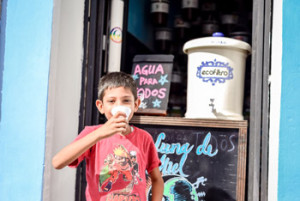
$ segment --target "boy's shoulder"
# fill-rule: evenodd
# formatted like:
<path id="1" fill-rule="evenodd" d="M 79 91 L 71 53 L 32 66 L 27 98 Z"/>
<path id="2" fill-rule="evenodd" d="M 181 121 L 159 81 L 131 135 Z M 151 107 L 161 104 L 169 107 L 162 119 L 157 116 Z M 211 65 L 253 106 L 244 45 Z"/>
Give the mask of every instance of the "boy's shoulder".
<path id="1" fill-rule="evenodd" d="M 90 126 L 85 126 L 84 128 L 79 134 L 77 138 L 81 138 L 87 135 L 97 129 L 103 125 L 92 125 Z"/>
<path id="2" fill-rule="evenodd" d="M 139 135 L 143 135 L 143 136 L 152 138 L 151 134 L 147 131 L 141 128 L 134 126 L 134 127 Z"/>

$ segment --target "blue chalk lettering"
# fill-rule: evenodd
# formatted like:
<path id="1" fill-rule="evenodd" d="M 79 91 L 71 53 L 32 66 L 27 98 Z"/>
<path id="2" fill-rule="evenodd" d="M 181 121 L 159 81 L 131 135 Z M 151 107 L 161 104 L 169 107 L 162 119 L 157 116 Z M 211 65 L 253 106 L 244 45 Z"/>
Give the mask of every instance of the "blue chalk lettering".
<path id="1" fill-rule="evenodd" d="M 205 137 L 205 139 L 204 139 L 202 144 L 197 147 L 196 152 L 197 155 L 206 155 L 210 157 L 211 157 L 215 156 L 218 152 L 218 149 L 215 150 L 214 153 L 212 153 L 213 149 L 212 145 L 210 143 L 211 135 L 210 131 Z"/>

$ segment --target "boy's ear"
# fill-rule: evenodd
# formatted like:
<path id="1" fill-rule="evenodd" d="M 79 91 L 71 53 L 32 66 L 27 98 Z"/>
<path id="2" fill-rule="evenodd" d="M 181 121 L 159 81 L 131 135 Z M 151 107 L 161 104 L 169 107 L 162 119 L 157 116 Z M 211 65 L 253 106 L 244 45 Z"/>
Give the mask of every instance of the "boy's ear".
<path id="1" fill-rule="evenodd" d="M 101 100 L 97 99 L 96 102 L 96 106 L 98 110 L 101 114 L 104 114 L 103 107 L 103 102 Z"/>
<path id="2" fill-rule="evenodd" d="M 141 103 L 140 97 L 139 99 L 138 97 L 136 101 L 135 99 L 134 113 L 135 112 L 138 110 L 139 106 Z"/>

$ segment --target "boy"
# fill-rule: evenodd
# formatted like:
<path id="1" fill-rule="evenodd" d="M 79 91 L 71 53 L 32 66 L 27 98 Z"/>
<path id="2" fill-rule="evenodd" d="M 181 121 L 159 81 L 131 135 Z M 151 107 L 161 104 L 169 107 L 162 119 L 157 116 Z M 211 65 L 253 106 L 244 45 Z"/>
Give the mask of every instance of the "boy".
<path id="1" fill-rule="evenodd" d="M 77 167 L 82 160 L 86 159 L 86 177 L 87 181 L 86 194 L 87 201 L 122 200 L 133 200 L 146 201 L 146 183 L 145 170 L 149 173 L 152 183 L 152 201 L 162 201 L 164 184 L 159 169 L 160 161 L 154 143 L 150 134 L 143 130 L 128 124 L 133 115 L 138 109 L 140 102 L 137 96 L 137 89 L 134 81 L 131 76 L 121 72 L 112 72 L 101 78 L 98 87 L 98 99 L 95 104 L 100 113 L 105 115 L 107 121 L 104 125 L 91 126 L 87 126 L 72 143 L 64 148 L 53 157 L 52 162 L 54 168 L 60 169 L 66 166 Z M 127 114 L 123 111 L 113 112 L 120 106 L 130 112 Z"/>

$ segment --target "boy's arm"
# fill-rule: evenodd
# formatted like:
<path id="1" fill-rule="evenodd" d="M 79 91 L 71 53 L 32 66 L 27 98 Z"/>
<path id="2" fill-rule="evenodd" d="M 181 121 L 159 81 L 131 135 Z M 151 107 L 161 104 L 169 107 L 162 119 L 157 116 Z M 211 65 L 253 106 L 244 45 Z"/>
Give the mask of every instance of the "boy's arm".
<path id="1" fill-rule="evenodd" d="M 98 140 L 97 132 L 94 131 L 82 138 L 70 144 L 65 147 L 55 155 L 52 159 L 52 164 L 55 169 L 61 169 L 70 164 L 74 161 L 87 150 L 93 146 Z"/>
<path id="2" fill-rule="evenodd" d="M 54 156 L 52 160 L 52 164 L 55 169 L 61 169 L 70 164 L 74 161 L 87 150 L 91 148 L 94 145 L 100 140 L 108 137 L 113 135 L 117 133 L 121 133 L 126 131 L 127 121 L 123 114 L 121 113 L 117 113 L 114 117 L 110 118 L 105 124 L 89 134 L 82 138 L 70 144 L 65 147 Z"/>
<path id="3" fill-rule="evenodd" d="M 152 184 L 152 201 L 162 201 L 164 189 L 164 183 L 160 172 L 158 167 L 156 168 L 154 168 L 150 173 L 151 180 Z"/>

